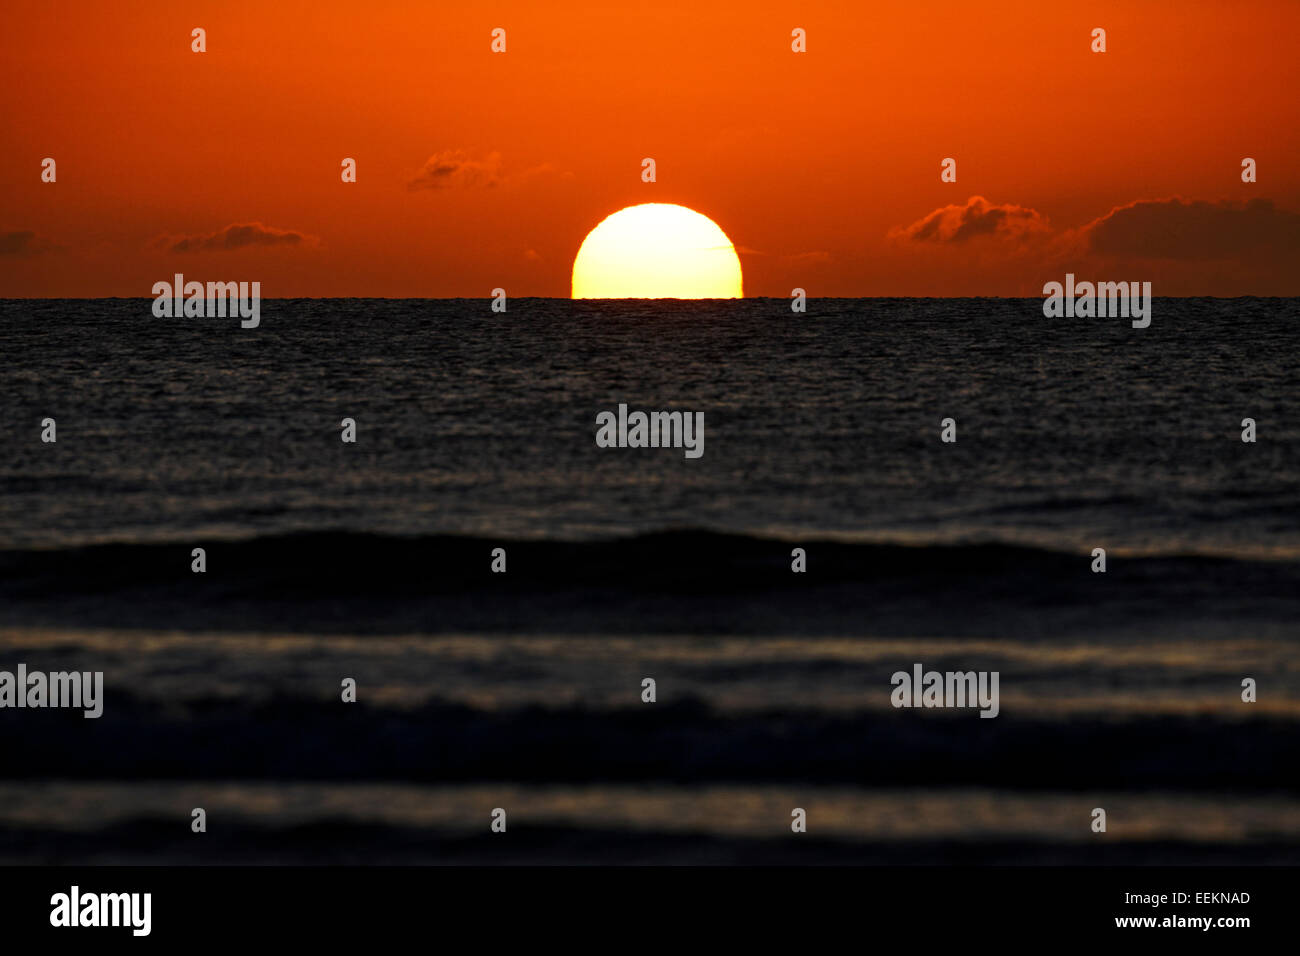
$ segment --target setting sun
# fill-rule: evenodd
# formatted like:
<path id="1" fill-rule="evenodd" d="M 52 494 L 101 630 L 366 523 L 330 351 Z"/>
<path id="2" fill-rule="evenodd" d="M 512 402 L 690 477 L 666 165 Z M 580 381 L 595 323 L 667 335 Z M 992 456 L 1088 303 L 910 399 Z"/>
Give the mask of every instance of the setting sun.
<path id="1" fill-rule="evenodd" d="M 587 235 L 573 264 L 572 298 L 742 298 L 742 271 L 735 249 L 726 234 L 710 218 L 680 205 L 655 203 L 627 207 L 607 217 Z"/>

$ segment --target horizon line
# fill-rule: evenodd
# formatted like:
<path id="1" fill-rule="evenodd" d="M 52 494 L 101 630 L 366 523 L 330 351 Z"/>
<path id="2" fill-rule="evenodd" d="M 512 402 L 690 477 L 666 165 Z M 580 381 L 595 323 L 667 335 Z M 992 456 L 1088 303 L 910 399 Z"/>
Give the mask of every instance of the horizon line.
<path id="1" fill-rule="evenodd" d="M 717 298 L 684 298 L 663 297 L 641 298 L 575 298 L 568 296 L 511 295 L 510 300 L 534 299 L 573 302 L 706 302 L 715 303 L 762 300 L 789 302 L 790 296 L 752 296 Z M 386 296 L 259 296 L 258 301 L 345 301 L 360 300 L 383 301 L 492 301 L 495 296 Z M 807 300 L 954 300 L 977 299 L 1000 300 L 1040 300 L 1050 298 L 1046 293 L 1034 295 L 960 295 L 938 296 L 912 295 L 807 296 Z M 148 294 L 128 296 L 113 295 L 91 296 L 0 296 L 0 302 L 41 301 L 76 301 L 131 300 L 154 301 L 158 296 Z M 1300 298 L 1300 292 L 1289 295 L 1264 295 L 1249 293 L 1234 295 L 1153 295 L 1152 299 L 1289 299 Z"/>

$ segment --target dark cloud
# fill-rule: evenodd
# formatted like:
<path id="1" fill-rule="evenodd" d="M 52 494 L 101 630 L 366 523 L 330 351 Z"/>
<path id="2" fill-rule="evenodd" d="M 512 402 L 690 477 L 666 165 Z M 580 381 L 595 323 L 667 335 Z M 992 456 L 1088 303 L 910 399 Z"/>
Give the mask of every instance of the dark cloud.
<path id="1" fill-rule="evenodd" d="M 1117 208 L 1079 229 L 1077 235 L 1086 251 L 1097 255 L 1184 260 L 1208 260 L 1250 257 L 1258 253 L 1295 257 L 1300 251 L 1300 215 L 1276 207 L 1271 200 L 1259 199 L 1246 202 L 1165 200 L 1140 200 Z"/>
<path id="2" fill-rule="evenodd" d="M 1046 217 L 1034 209 L 1010 203 L 993 204 L 981 196 L 971 196 L 964 205 L 952 204 L 935 210 L 910 225 L 892 230 L 890 236 L 914 242 L 961 242 L 980 237 L 994 237 L 1002 239 L 1019 240 L 1034 235 L 1046 233 L 1050 228 Z"/>
<path id="3" fill-rule="evenodd" d="M 298 232 L 266 226 L 259 222 L 231 224 L 212 234 L 167 238 L 162 241 L 169 250 L 176 253 L 197 252 L 232 251 L 254 246 L 297 246 L 311 241 L 311 237 Z"/>
<path id="4" fill-rule="evenodd" d="M 495 187 L 501 180 L 501 155 L 495 152 L 482 159 L 471 159 L 462 151 L 444 151 L 430 156 L 421 169 L 407 184 L 410 190 L 467 187 Z"/>
<path id="5" fill-rule="evenodd" d="M 22 257 L 35 255 L 49 251 L 56 247 L 51 242 L 29 230 L 16 230 L 7 232 L 0 232 L 0 256 Z"/>

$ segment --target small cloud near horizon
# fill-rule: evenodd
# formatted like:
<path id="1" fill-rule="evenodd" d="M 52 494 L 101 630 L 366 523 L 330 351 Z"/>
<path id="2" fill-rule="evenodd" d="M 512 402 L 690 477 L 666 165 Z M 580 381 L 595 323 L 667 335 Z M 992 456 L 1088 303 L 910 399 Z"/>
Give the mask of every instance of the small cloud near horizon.
<path id="1" fill-rule="evenodd" d="M 733 247 L 737 255 L 764 257 L 768 257 L 796 262 L 826 262 L 832 259 L 831 253 L 823 250 L 815 250 L 789 254 L 775 253 L 769 253 L 765 251 L 742 245 L 737 245 Z"/>
<path id="2" fill-rule="evenodd" d="M 436 153 L 430 156 L 419 171 L 406 185 L 409 190 L 482 187 L 491 188 L 502 182 L 501 167 L 501 154 L 494 151 L 482 159 L 471 159 L 464 150 L 448 150 Z"/>
<path id="3" fill-rule="evenodd" d="M 259 222 L 233 223 L 214 233 L 185 236 L 164 236 L 154 241 L 174 253 L 233 251 L 255 246 L 297 246 L 317 242 L 315 238 L 300 232 L 267 226 Z"/>
<path id="4" fill-rule="evenodd" d="M 573 172 L 562 172 L 548 162 L 520 170 L 506 171 L 501 153 L 494 151 L 481 158 L 473 158 L 465 149 L 441 151 L 430 156 L 421 168 L 407 183 L 408 191 L 487 188 L 516 184 L 534 177 L 548 174 L 557 175 L 564 179 L 573 179 Z"/>
<path id="5" fill-rule="evenodd" d="M 982 196 L 971 196 L 964 205 L 952 204 L 938 208 L 910 225 L 891 229 L 888 235 L 892 238 L 913 242 L 962 242 L 980 237 L 989 237 L 1016 241 L 1047 234 L 1051 228 L 1047 217 L 1035 209 L 1011 203 L 992 204 Z"/>
<path id="6" fill-rule="evenodd" d="M 59 247 L 51 241 L 30 230 L 14 230 L 6 232 L 0 232 L 0 256 L 24 257 L 37 255 L 55 250 Z"/>

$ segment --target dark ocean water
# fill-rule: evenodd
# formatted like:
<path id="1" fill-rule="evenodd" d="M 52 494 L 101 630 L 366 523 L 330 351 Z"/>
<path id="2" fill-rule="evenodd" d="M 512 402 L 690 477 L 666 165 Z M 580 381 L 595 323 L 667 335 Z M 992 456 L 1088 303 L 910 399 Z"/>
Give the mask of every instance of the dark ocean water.
<path id="1" fill-rule="evenodd" d="M 0 860 L 189 861 L 1295 862 L 1300 856 L 1300 661 L 1295 654 L 1300 607 L 1300 300 L 1156 300 L 1150 329 L 1119 319 L 1044 319 L 1038 300 L 815 300 L 794 316 L 785 300 L 616 302 L 518 299 L 495 315 L 486 300 L 268 300 L 253 331 L 233 319 L 155 319 L 146 300 L 0 301 L 0 666 L 105 671 L 105 717 L 0 710 Z M 1001 716 L 890 708 L 890 674 L 912 666 L 1001 672 Z M 704 451 L 597 448 L 596 413 L 618 407 L 705 413 Z M 226 826 L 196 851 L 188 829 L 191 806 L 220 807 Z M 492 807 L 517 809 L 510 850 L 481 846 Z M 809 843 L 788 842 L 790 806 L 810 809 Z M 1088 828 L 1094 806 L 1112 814 L 1105 843 Z M 359 703 L 339 703 L 341 677 L 358 679 Z M 190 574 L 190 548 L 207 548 L 208 573 Z M 508 549 L 508 573 L 489 572 L 492 548 Z M 658 680 L 659 703 L 640 702 L 642 677 Z M 808 551 L 808 574 L 789 573 L 794 546 Z M 1108 550 L 1107 574 L 1090 573 L 1092 548 Z M 1240 701 L 1244 676 L 1259 681 L 1259 703 Z M 340 419 L 356 419 L 358 442 L 340 442 Z M 57 419 L 58 443 L 39 441 L 43 418 Z M 957 420 L 956 444 L 938 439 L 946 417 Z M 1245 417 L 1257 421 L 1258 442 L 1240 441 Z"/>
<path id="2" fill-rule="evenodd" d="M 268 300 L 254 331 L 228 319 L 155 319 L 143 300 L 0 302 L 4 353 L 0 544 L 47 547 L 98 540 L 153 541 L 329 529 L 400 535 L 473 534 L 501 537 L 590 538 L 684 527 L 746 533 L 834 534 L 923 543 L 990 539 L 1064 550 L 1104 543 L 1120 550 L 1300 555 L 1300 418 L 1297 407 L 1300 300 L 1157 300 L 1151 328 L 1135 331 L 1123 319 L 1044 319 L 1038 300 L 817 300 L 798 316 L 781 300 L 598 303 L 517 298 L 504 315 L 475 300 Z M 680 409 L 705 413 L 705 453 L 698 461 L 662 449 L 602 450 L 593 441 L 596 414 L 621 402 L 642 409 Z M 58 445 L 37 441 L 46 416 L 58 421 Z M 344 416 L 359 423 L 355 446 L 338 440 Z M 1259 443 L 1239 441 L 1244 417 L 1259 422 Z M 957 420 L 958 443 L 938 441 L 944 417 Z"/>

